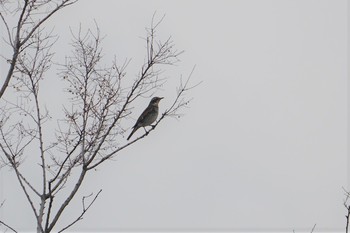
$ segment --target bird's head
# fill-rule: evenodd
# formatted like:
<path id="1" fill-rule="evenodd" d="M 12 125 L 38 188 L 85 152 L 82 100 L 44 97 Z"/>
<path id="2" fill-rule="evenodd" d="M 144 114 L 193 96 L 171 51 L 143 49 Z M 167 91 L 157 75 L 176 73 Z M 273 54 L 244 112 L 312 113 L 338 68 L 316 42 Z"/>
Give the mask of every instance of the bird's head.
<path id="1" fill-rule="evenodd" d="M 152 105 L 158 105 L 159 101 L 165 97 L 153 97 L 150 103 Z"/>

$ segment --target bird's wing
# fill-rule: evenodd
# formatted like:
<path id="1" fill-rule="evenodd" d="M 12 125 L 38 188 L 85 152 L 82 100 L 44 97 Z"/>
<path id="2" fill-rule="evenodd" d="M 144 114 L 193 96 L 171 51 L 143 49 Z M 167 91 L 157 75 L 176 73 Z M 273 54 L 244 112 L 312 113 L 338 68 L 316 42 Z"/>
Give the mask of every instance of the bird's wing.
<path id="1" fill-rule="evenodd" d="M 150 106 L 148 106 L 142 113 L 139 117 L 137 121 L 134 126 L 134 128 L 138 126 L 138 124 L 139 124 L 144 121 L 144 119 L 149 113 L 153 111 L 153 108 Z"/>

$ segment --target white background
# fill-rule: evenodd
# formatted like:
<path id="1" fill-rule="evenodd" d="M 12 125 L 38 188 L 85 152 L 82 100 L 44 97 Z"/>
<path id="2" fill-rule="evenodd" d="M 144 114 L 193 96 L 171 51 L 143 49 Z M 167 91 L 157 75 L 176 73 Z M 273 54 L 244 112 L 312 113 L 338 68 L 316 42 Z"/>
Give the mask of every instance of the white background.
<path id="1" fill-rule="evenodd" d="M 81 222 L 74 229 L 95 231 L 138 230 L 144 231 L 165 230 L 233 230 L 275 230 L 286 231 L 311 229 L 317 223 L 317 230 L 342 230 L 345 225 L 342 187 L 347 187 L 348 154 L 347 127 L 348 86 L 347 81 L 347 0 L 276 0 L 184 1 L 157 0 L 138 1 L 84 0 L 64 10 L 50 21 L 61 38 L 57 45 L 56 60 L 62 60 L 69 51 L 70 29 L 76 30 L 80 22 L 84 28 L 93 27 L 95 19 L 106 36 L 104 50 L 107 58 L 116 55 L 122 61 L 126 58 L 133 58 L 127 73 L 132 79 L 144 57 L 144 28 L 148 26 L 155 11 L 158 17 L 166 16 L 159 29 L 160 36 L 164 38 L 171 35 L 179 50 L 185 50 L 180 63 L 175 67 L 166 68 L 166 75 L 175 79 L 157 94 L 165 97 L 159 107 L 164 111 L 174 98 L 176 81 L 181 74 L 186 77 L 196 64 L 192 82 L 204 82 L 190 94 L 195 98 L 180 120 L 168 119 L 151 135 L 122 153 L 114 161 L 102 166 L 92 175 L 88 176 L 86 185 L 76 197 L 76 202 L 63 219 L 62 226 L 80 211 L 80 197 L 104 189 L 99 199 Z M 35 229 L 32 214 L 11 172 L 7 169 L 1 169 L 0 198 L 6 200 L 6 206 L 0 212 L 0 217 L 19 229 L 30 230 Z M 58 85 L 48 85 L 43 91 L 49 101 L 59 104 L 59 98 L 54 95 Z M 148 103 L 149 99 L 141 99 L 133 112 L 135 120 Z M 51 84 L 59 82 L 54 75 L 48 78 Z"/>

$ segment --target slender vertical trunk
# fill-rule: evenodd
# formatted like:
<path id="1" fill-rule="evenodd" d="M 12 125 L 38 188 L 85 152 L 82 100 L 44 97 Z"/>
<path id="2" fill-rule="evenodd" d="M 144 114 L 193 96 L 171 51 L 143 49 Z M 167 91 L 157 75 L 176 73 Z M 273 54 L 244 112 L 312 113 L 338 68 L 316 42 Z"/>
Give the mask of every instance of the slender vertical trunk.
<path id="1" fill-rule="evenodd" d="M 37 233 L 42 233 L 44 232 L 43 229 L 42 225 L 44 214 L 46 200 L 44 194 L 41 198 L 41 201 L 40 206 L 38 219 L 37 224 Z"/>
<path id="2" fill-rule="evenodd" d="M 350 208 L 348 208 L 348 213 L 346 217 L 346 222 L 347 220 L 346 225 L 346 231 L 344 232 L 348 233 L 349 222 Z"/>

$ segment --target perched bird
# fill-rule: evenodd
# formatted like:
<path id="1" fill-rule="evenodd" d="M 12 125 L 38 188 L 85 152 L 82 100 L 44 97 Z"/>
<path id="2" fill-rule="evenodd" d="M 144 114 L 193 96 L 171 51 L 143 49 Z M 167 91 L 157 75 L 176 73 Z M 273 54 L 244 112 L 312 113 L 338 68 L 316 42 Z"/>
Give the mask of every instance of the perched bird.
<path id="1" fill-rule="evenodd" d="M 127 140 L 129 140 L 134 133 L 141 127 L 145 127 L 150 125 L 157 119 L 159 110 L 158 105 L 160 100 L 164 98 L 162 97 L 153 97 L 148 106 L 143 112 L 138 119 L 133 127 L 133 129 L 129 136 L 128 136 Z"/>

